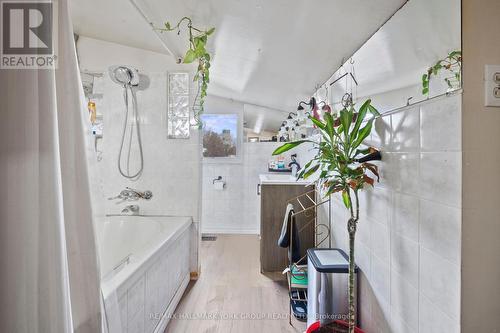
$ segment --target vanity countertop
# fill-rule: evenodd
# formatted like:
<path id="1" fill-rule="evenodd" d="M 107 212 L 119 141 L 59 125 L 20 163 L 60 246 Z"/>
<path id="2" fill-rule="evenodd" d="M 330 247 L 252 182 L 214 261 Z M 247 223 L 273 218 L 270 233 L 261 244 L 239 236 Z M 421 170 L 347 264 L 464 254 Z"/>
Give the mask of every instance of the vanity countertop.
<path id="1" fill-rule="evenodd" d="M 294 177 L 289 174 L 260 174 L 259 176 L 261 185 L 306 185 L 310 183 L 310 182 L 311 181 L 302 179 L 298 180 Z"/>

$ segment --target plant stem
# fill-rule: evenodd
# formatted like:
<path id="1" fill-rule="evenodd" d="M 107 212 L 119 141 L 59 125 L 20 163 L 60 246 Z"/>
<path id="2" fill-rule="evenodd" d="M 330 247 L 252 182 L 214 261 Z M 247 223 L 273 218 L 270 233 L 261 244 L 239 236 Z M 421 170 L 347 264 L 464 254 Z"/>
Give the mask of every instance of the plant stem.
<path id="1" fill-rule="evenodd" d="M 357 227 L 357 223 L 359 219 L 359 201 L 358 190 L 354 190 L 354 194 L 356 203 L 356 214 L 354 214 L 353 206 L 351 198 L 350 191 L 348 192 L 348 196 L 350 204 L 350 212 L 351 216 L 348 222 L 349 244 L 349 275 L 348 279 L 349 307 L 349 333 L 354 333 L 355 329 L 356 317 L 356 313 L 355 294 L 354 296 L 356 278 L 355 277 L 355 236 Z"/>

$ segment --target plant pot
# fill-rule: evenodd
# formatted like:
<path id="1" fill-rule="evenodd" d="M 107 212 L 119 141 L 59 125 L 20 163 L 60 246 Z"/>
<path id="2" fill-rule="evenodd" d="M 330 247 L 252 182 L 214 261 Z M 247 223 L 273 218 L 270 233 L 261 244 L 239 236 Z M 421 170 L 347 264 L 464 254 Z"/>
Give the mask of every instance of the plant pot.
<path id="1" fill-rule="evenodd" d="M 314 323 L 307 329 L 306 333 L 348 333 L 348 330 L 349 326 L 347 322 L 339 320 L 337 320 L 333 322 L 320 327 L 319 322 Z M 357 327 L 355 329 L 355 333 L 364 333 L 364 331 Z"/>

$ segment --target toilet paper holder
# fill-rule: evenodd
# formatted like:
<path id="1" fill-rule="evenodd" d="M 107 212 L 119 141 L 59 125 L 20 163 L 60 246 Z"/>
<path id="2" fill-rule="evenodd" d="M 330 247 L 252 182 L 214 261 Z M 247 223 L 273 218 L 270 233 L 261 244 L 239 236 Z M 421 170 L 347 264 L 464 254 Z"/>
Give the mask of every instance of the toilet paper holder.
<path id="1" fill-rule="evenodd" d="M 218 176 L 217 178 L 213 179 L 213 185 L 216 191 L 217 190 L 224 190 L 225 188 L 226 183 L 225 182 L 222 178 L 222 176 Z"/>

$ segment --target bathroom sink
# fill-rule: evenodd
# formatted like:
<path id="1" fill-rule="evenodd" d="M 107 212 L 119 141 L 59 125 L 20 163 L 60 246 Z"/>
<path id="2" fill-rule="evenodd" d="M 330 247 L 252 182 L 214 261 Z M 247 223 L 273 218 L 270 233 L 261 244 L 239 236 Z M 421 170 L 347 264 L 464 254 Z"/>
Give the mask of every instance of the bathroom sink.
<path id="1" fill-rule="evenodd" d="M 260 184 L 287 184 L 287 185 L 291 184 L 304 185 L 309 183 L 310 182 L 302 179 L 298 180 L 294 177 L 288 174 L 260 174 L 259 176 L 260 180 Z"/>

